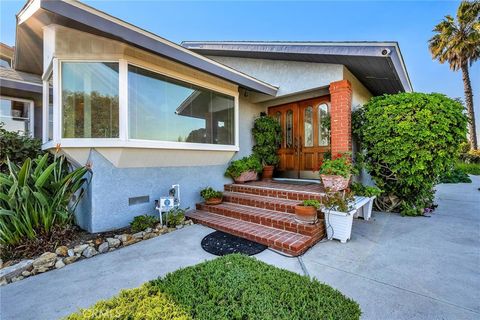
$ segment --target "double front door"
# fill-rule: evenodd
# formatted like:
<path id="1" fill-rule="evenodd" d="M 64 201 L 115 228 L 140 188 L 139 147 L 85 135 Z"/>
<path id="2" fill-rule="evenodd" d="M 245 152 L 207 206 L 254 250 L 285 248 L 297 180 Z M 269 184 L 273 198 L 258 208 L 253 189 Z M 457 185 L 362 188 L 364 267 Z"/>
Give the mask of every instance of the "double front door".
<path id="1" fill-rule="evenodd" d="M 317 172 L 319 164 L 326 152 L 329 152 L 329 145 L 330 141 L 329 134 L 329 101 L 328 96 L 268 108 L 268 114 L 276 119 L 281 124 L 282 130 L 282 143 L 278 153 L 281 161 L 277 167 L 276 177 L 310 179 L 316 179 L 319 177 Z"/>

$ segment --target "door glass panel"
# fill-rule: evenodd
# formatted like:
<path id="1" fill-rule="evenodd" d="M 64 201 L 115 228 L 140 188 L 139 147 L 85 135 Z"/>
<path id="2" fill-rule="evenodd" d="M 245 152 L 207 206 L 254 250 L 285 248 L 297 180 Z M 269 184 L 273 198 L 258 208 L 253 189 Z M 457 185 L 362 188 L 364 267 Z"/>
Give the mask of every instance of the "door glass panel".
<path id="1" fill-rule="evenodd" d="M 275 118 L 277 122 L 281 125 L 281 112 L 279 111 L 277 111 L 275 115 Z"/>
<path id="2" fill-rule="evenodd" d="M 305 109 L 304 114 L 304 146 L 307 147 L 313 147 L 313 107 L 309 106 Z"/>
<path id="3" fill-rule="evenodd" d="M 318 107 L 318 131 L 319 129 L 318 136 L 319 146 L 329 146 L 330 134 L 329 130 L 330 126 L 330 117 L 327 104 L 320 104 Z"/>
<path id="4" fill-rule="evenodd" d="M 292 110 L 288 110 L 286 114 L 286 147 L 288 148 L 292 148 L 293 146 L 293 112 Z"/>

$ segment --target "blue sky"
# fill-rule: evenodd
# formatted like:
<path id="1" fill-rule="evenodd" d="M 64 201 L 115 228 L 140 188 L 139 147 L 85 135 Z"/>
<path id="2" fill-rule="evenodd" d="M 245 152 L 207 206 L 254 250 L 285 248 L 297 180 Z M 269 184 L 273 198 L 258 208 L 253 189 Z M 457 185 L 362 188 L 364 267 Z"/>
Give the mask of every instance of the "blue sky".
<path id="1" fill-rule="evenodd" d="M 448 65 L 442 65 L 432 60 L 428 50 L 427 41 L 432 35 L 431 29 L 447 14 L 455 15 L 459 1 L 358 1 L 350 2 L 344 1 L 328 2 L 324 1 L 310 2 L 256 2 L 252 1 L 236 2 L 214 2 L 116 1 L 85 1 L 85 3 L 170 40 L 179 43 L 184 40 L 247 40 L 338 41 L 345 40 L 352 41 L 369 40 L 380 41 L 391 40 L 398 41 L 415 91 L 426 92 L 440 92 L 452 97 L 463 97 L 463 85 L 460 72 L 450 72 Z M 10 1 L 0 0 L 0 41 L 13 46 L 15 37 L 15 15 L 26 1 Z M 470 73 L 473 85 L 477 127 L 480 123 L 480 61 L 473 66 Z"/>

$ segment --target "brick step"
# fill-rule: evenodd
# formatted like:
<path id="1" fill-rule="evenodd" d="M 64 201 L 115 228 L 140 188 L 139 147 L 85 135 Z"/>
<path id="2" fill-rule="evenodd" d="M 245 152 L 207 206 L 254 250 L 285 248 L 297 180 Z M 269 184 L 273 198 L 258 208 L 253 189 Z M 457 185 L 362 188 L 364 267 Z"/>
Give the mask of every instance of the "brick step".
<path id="1" fill-rule="evenodd" d="M 229 191 L 223 193 L 225 202 L 236 203 L 236 204 L 245 205 L 253 207 L 266 209 L 289 213 L 295 213 L 295 206 L 302 202 L 299 200 L 293 200 L 280 198 L 260 196 L 260 195 L 251 194 L 235 192 L 227 192 Z"/>
<path id="2" fill-rule="evenodd" d="M 264 183 L 260 181 L 258 182 L 243 184 L 226 184 L 224 187 L 225 191 L 230 192 L 258 195 L 259 196 L 277 198 L 295 200 L 307 200 L 312 199 L 321 200 L 323 193 L 320 186 L 313 186 L 289 185 L 278 183 Z M 312 191 L 307 191 L 304 189 L 312 189 Z"/>
<path id="3" fill-rule="evenodd" d="M 300 224 L 295 221 L 293 214 L 281 212 L 249 206 L 226 202 L 218 205 L 207 205 L 203 203 L 197 204 L 197 209 L 248 222 L 259 224 L 268 227 L 272 227 L 276 229 L 299 233 L 304 235 L 311 236 L 319 235 L 323 236 L 325 232 L 323 219 L 318 221 L 316 224 Z"/>
<path id="4" fill-rule="evenodd" d="M 306 250 L 320 239 L 319 237 L 312 237 L 292 232 L 277 229 L 250 222 L 232 218 L 217 214 L 200 210 L 187 212 L 187 216 L 195 222 L 208 226 L 214 229 L 218 230 L 259 243 L 293 256 L 298 256 L 305 252 Z"/>

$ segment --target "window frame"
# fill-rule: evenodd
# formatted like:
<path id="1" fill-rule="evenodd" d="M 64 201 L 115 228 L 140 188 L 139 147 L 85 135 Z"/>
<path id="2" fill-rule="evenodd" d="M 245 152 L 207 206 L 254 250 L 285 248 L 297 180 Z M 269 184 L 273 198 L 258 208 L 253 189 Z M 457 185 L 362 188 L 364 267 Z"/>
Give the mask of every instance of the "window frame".
<path id="1" fill-rule="evenodd" d="M 0 95 L 0 99 L 2 99 L 20 102 L 29 104 L 28 108 L 29 116 L 29 120 L 28 135 L 24 135 L 34 138 L 34 122 L 35 118 L 34 109 L 34 101 L 32 100 L 14 97 L 8 96 Z"/>
<path id="2" fill-rule="evenodd" d="M 167 149 L 192 150 L 217 151 L 239 151 L 239 95 L 238 90 L 235 91 L 221 88 L 184 76 L 179 72 L 166 70 L 163 67 L 154 65 L 147 62 L 143 63 L 139 59 L 128 57 L 129 58 L 107 59 L 84 59 L 54 58 L 50 67 L 53 74 L 53 95 L 54 125 L 53 140 L 49 141 L 44 128 L 43 141 L 43 149 L 53 148 L 56 144 L 60 143 L 63 147 L 80 147 L 84 148 L 95 147 L 115 147 L 138 148 Z M 230 96 L 234 98 L 234 144 L 230 145 L 195 143 L 137 139 L 131 139 L 128 135 L 129 130 L 128 115 L 129 110 L 128 105 L 128 65 L 137 67 L 177 80 Z M 63 128 L 60 120 L 63 116 L 62 99 L 62 62 L 96 63 L 97 62 L 119 63 L 119 138 L 63 138 L 61 135 Z M 44 84 L 50 75 L 48 67 L 45 73 Z M 45 101 L 45 85 L 43 101 Z"/>

